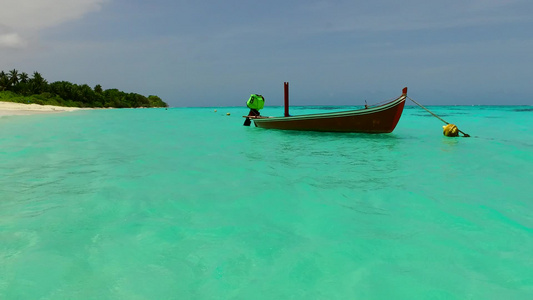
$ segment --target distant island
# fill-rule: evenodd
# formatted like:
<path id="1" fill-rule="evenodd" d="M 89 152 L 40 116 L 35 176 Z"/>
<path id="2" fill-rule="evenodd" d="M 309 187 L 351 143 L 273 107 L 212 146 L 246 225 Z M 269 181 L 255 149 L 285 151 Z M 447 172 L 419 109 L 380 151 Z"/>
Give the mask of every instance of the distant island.
<path id="1" fill-rule="evenodd" d="M 67 81 L 59 81 L 48 83 L 39 72 L 34 72 L 31 79 L 26 72 L 19 73 L 16 69 L 6 72 L 0 71 L 0 101 L 4 101 L 20 103 L 31 103 L 45 105 L 51 105 L 69 107 L 92 108 L 128 108 L 151 107 L 168 107 L 168 104 L 157 96 L 151 95 L 147 97 L 134 93 L 128 93 L 114 89 L 103 90 L 101 85 L 96 85 L 94 89 L 86 84 L 80 85 L 71 83 Z"/>

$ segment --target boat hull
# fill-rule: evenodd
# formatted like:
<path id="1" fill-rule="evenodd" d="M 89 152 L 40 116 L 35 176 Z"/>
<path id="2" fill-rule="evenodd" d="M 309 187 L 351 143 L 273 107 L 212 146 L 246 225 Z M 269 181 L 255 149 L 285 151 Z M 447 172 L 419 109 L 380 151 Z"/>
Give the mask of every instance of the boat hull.
<path id="1" fill-rule="evenodd" d="M 405 92 L 402 96 L 386 104 L 379 106 L 364 109 L 348 111 L 285 117 L 259 118 L 253 119 L 255 126 L 260 128 L 286 130 L 311 131 L 336 132 L 380 133 L 389 133 L 394 130 L 402 114 L 405 103 L 406 96 Z"/>

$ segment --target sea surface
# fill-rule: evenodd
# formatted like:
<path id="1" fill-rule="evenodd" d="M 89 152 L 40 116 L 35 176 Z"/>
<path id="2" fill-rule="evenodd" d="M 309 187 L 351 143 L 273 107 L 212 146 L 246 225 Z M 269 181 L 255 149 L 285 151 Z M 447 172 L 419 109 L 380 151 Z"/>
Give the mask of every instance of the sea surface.
<path id="1" fill-rule="evenodd" d="M 406 108 L 394 133 L 377 135 L 277 131 L 243 126 L 246 107 L 98 110 L 46 115 L 0 117 L 0 299 L 501 299 L 533 299 L 533 106 L 428 106 L 430 110 L 472 137 L 450 138 L 442 136 L 442 122 L 415 105 Z M 291 107 L 291 115 L 347 109 L 351 107 Z M 283 115 L 282 107 L 265 107 L 263 115 Z"/>

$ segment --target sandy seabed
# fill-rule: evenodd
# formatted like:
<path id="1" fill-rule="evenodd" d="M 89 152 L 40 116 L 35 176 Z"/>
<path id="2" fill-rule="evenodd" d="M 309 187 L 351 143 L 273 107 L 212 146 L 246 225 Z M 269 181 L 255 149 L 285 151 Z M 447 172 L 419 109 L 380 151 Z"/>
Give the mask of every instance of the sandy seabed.
<path id="1" fill-rule="evenodd" d="M 27 115 L 49 113 L 53 113 L 68 112 L 78 110 L 82 108 L 69 107 L 65 107 L 48 105 L 30 104 L 26 104 L 10 102 L 6 102 L 0 101 L 0 116 L 21 115 Z"/>

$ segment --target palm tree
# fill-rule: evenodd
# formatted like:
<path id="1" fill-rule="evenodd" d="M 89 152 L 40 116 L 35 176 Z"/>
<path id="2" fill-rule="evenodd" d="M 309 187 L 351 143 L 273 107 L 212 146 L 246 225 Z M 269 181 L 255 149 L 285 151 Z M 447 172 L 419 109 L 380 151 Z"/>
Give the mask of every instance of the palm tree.
<path id="1" fill-rule="evenodd" d="M 0 91 L 4 91 L 4 90 L 8 89 L 9 85 L 9 78 L 4 71 L 1 71 L 0 74 Z"/>
<path id="2" fill-rule="evenodd" d="M 40 94 L 47 91 L 48 85 L 47 81 L 43 78 L 41 74 L 37 72 L 34 72 L 33 77 L 29 82 L 31 86 L 31 90 L 33 94 Z"/>
<path id="3" fill-rule="evenodd" d="M 19 81 L 18 75 L 18 71 L 15 69 L 14 69 L 9 72 L 10 74 L 10 80 L 12 85 L 16 85 Z"/>
<path id="4" fill-rule="evenodd" d="M 104 93 L 103 92 L 102 86 L 99 84 L 97 84 L 94 88 L 95 93 L 100 94 Z"/>
<path id="5" fill-rule="evenodd" d="M 19 75 L 19 79 L 21 83 L 27 83 L 29 78 L 28 74 L 24 72 L 23 72 Z"/>
<path id="6" fill-rule="evenodd" d="M 19 93 L 26 96 L 31 95 L 29 81 L 29 77 L 27 73 L 23 72 L 18 75 L 18 78 L 19 82 L 15 85 L 12 88 L 14 92 Z"/>

